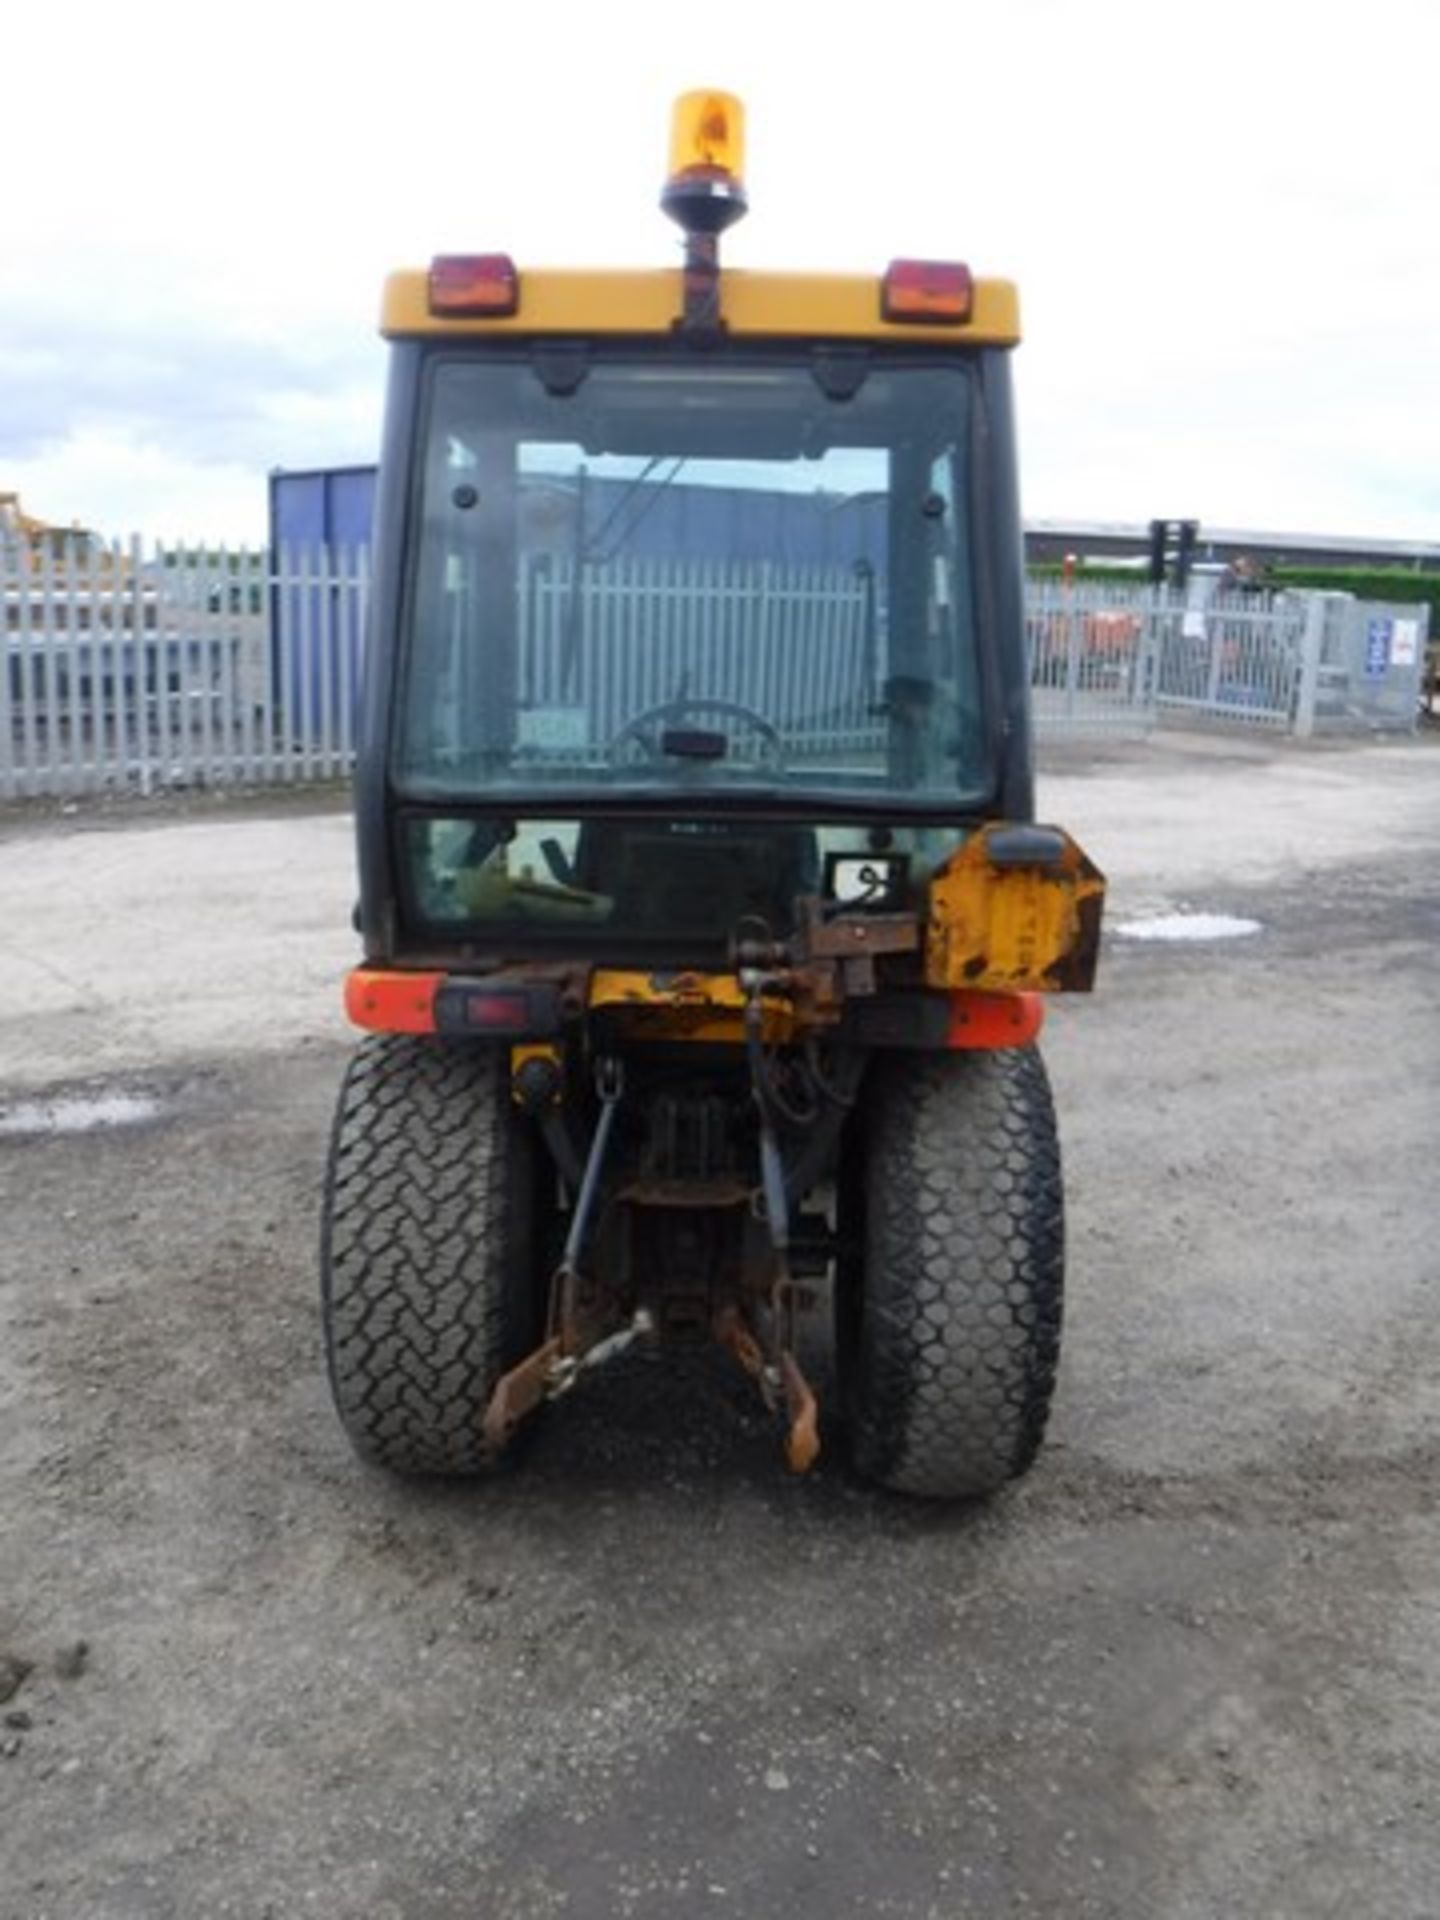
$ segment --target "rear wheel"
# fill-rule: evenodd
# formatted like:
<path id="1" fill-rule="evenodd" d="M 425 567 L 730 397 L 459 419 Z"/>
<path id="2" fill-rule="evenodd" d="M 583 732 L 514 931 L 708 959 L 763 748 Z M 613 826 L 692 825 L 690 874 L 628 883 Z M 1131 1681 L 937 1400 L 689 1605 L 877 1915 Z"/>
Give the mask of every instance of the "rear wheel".
<path id="1" fill-rule="evenodd" d="M 537 1142 L 511 1102 L 508 1056 L 500 1050 L 395 1036 L 370 1036 L 360 1043 L 342 1087 L 333 1135 L 322 1224 L 322 1304 L 328 1369 L 338 1412 L 357 1451 L 379 1464 L 402 1473 L 475 1474 L 494 1464 L 482 1438 L 481 1420 L 499 1376 L 539 1342 L 544 1314 L 540 1221 L 543 1181 Z"/>
<path id="2" fill-rule="evenodd" d="M 1027 1470 L 1038 1450 L 1048 1414 L 1059 1350 L 1063 1272 L 1063 1203 L 1053 1103 L 1041 1055 L 1031 1048 L 886 1058 L 867 1088 L 865 1130 L 855 1145 L 849 1191 L 858 1196 L 848 1233 L 854 1251 L 840 1278 L 838 1355 L 853 1458 L 863 1474 L 895 1490 L 940 1497 L 987 1495 Z"/>

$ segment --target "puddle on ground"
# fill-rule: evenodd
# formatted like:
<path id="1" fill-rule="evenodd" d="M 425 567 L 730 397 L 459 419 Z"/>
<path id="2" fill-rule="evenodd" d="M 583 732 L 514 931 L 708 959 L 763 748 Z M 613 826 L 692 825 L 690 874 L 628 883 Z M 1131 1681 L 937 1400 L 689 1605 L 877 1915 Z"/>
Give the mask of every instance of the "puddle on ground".
<path id="1" fill-rule="evenodd" d="M 1120 937 L 1139 940 L 1169 942 L 1196 942 L 1240 938 L 1254 935 L 1262 931 L 1262 923 L 1252 919 L 1190 910 L 1145 916 L 1118 924 L 1113 930 Z"/>
<path id="2" fill-rule="evenodd" d="M 89 1096 L 74 1095 L 0 1106 L 0 1136 L 70 1134 L 143 1123 L 156 1117 L 161 1110 L 158 1102 L 146 1096 L 112 1093 Z"/>

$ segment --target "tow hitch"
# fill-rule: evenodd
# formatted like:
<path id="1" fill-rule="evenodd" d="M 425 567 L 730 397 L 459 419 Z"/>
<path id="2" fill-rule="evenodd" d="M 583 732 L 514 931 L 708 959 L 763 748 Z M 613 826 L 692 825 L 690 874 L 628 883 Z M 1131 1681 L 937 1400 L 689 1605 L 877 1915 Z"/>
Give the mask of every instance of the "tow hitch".
<path id="1" fill-rule="evenodd" d="M 604 1056 L 597 1065 L 596 1090 L 601 1107 L 580 1175 L 562 1257 L 551 1279 L 545 1340 L 497 1381 L 481 1422 L 487 1450 L 498 1458 L 520 1424 L 546 1402 L 566 1393 L 583 1373 L 606 1363 L 640 1341 L 658 1338 L 662 1327 L 651 1307 L 641 1304 L 617 1327 L 617 1303 L 596 1288 L 585 1267 L 625 1082 L 619 1058 Z M 767 1407 L 785 1417 L 785 1457 L 792 1472 L 807 1472 L 820 1453 L 817 1400 L 794 1354 L 799 1299 L 789 1266 L 790 1217 L 784 1167 L 770 1103 L 766 1097 L 760 1039 L 764 1027 L 761 994 L 768 976 L 745 970 L 747 1036 L 753 1034 L 752 1092 L 759 1118 L 760 1183 L 747 1197 L 757 1232 L 748 1286 L 767 1302 L 762 1339 L 738 1299 L 714 1312 L 708 1329 L 756 1382 Z M 621 1192 L 635 1198 L 644 1190 L 638 1183 Z M 745 1202 L 747 1188 L 736 1186 L 733 1198 Z M 666 1304 L 662 1281 L 658 1302 Z"/>

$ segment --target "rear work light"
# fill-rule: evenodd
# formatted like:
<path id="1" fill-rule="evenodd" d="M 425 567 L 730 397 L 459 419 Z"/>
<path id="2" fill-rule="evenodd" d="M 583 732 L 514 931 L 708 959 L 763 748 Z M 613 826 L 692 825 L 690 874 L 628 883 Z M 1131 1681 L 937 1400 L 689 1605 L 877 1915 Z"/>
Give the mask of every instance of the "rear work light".
<path id="1" fill-rule="evenodd" d="M 962 324 L 971 318 L 974 290 L 972 274 L 967 264 L 899 259 L 891 263 L 882 281 L 881 318 L 896 323 Z"/>
<path id="2" fill-rule="evenodd" d="M 517 312 L 519 304 L 519 275 L 511 257 L 504 254 L 436 256 L 431 263 L 428 284 L 429 311 L 436 316 L 504 318 Z"/>

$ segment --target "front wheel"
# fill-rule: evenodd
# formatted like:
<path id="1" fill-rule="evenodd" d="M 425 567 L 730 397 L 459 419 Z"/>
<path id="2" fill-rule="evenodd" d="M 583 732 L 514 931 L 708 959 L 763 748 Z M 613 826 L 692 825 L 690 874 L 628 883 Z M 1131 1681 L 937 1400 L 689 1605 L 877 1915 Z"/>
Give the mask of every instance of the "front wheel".
<path id="1" fill-rule="evenodd" d="M 322 1307 L 328 1368 L 337 1410 L 357 1452 L 394 1472 L 473 1475 L 494 1464 L 480 1426 L 497 1379 L 540 1341 L 544 1314 L 540 1207 L 545 1193 L 539 1144 L 511 1101 L 508 1053 L 498 1049 L 396 1036 L 368 1036 L 354 1054 L 340 1095 L 326 1183 L 322 1232 Z"/>
<path id="2" fill-rule="evenodd" d="M 1037 1453 L 1048 1415 L 1059 1352 L 1063 1275 L 1063 1206 L 1058 1139 L 1048 1079 L 1038 1049 L 1024 1048 L 885 1058 L 867 1090 L 865 1125 L 853 1156 L 852 1257 L 840 1275 L 838 1299 L 841 1384 L 855 1465 L 867 1476 L 894 1490 L 937 1497 L 985 1496 L 1026 1471 Z"/>

